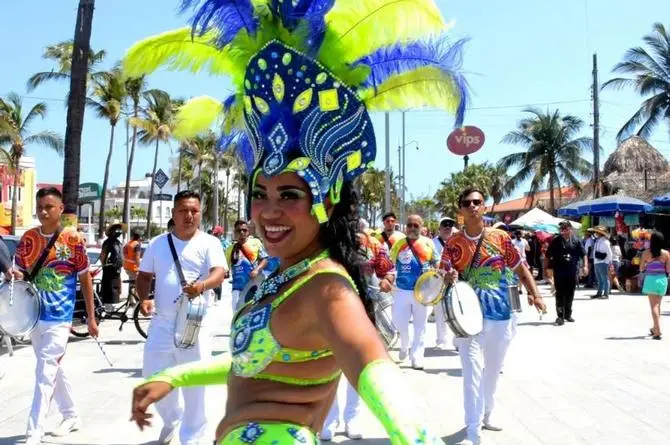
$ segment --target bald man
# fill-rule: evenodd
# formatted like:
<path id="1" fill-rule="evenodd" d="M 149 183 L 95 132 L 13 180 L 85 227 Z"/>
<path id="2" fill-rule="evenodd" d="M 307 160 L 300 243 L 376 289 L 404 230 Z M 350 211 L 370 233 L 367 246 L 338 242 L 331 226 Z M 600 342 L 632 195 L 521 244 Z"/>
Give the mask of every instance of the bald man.
<path id="1" fill-rule="evenodd" d="M 401 349 L 400 347 L 399 361 L 404 361 L 409 355 L 413 369 L 424 369 L 425 331 L 429 312 L 427 307 L 417 302 L 414 298 L 414 287 L 419 276 L 428 269 L 437 267 L 440 259 L 430 238 L 420 235 L 423 224 L 422 218 L 418 215 L 410 215 L 407 219 L 405 237 L 397 241 L 393 246 L 390 257 L 395 266 L 396 272 L 396 286 L 394 290 L 393 321 L 400 334 Z M 414 334 L 410 350 L 409 325 L 410 319 L 413 319 Z"/>

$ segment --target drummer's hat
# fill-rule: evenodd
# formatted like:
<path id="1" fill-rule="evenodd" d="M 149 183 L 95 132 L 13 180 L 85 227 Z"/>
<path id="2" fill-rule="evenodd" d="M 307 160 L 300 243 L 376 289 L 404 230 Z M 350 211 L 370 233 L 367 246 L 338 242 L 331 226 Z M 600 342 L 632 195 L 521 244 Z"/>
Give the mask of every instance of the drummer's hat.
<path id="1" fill-rule="evenodd" d="M 124 231 L 127 229 L 127 225 L 123 223 L 120 220 L 116 219 L 111 222 L 111 223 L 107 228 L 105 233 L 109 238 L 114 231 L 119 230 Z"/>

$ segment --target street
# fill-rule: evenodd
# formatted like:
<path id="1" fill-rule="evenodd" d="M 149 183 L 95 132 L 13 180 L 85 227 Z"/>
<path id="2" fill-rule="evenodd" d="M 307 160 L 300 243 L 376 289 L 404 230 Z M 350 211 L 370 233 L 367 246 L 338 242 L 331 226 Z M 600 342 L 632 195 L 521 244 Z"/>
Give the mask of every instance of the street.
<path id="1" fill-rule="evenodd" d="M 670 443 L 670 339 L 655 341 L 646 336 L 651 324 L 646 296 L 614 293 L 609 300 L 589 300 L 593 290 L 578 290 L 574 306 L 575 323 L 559 327 L 553 325 L 555 317 L 554 300 L 548 296 L 548 287 L 542 286 L 550 312 L 540 321 L 536 311 L 525 306 L 499 385 L 497 411 L 498 421 L 505 429 L 501 432 L 483 432 L 484 445 L 618 445 L 629 444 L 662 445 Z M 135 445 L 156 443 L 161 421 L 156 417 L 156 425 L 142 433 L 129 421 L 131 390 L 141 379 L 143 341 L 130 322 L 121 333 L 115 320 L 101 323 L 101 341 L 114 366 L 109 366 L 92 339 L 71 339 L 64 362 L 84 424 L 82 430 L 64 438 L 47 437 L 44 443 L 65 444 Z M 441 351 L 429 348 L 425 371 L 414 371 L 404 363 L 403 368 L 418 396 L 427 421 L 435 426 L 450 445 L 464 438 L 460 363 L 455 350 Z M 0 445 L 10 445 L 23 438 L 33 390 L 35 361 L 30 346 L 18 346 L 12 358 L 4 353 L 0 360 L 6 374 L 0 381 Z M 230 321 L 230 293 L 224 291 L 223 301 L 212 309 L 219 327 L 215 332 L 214 353 L 228 350 L 228 328 Z M 226 392 L 225 385 L 209 388 L 208 401 L 211 436 L 224 411 Z M 386 435 L 378 422 L 365 410 L 365 444 L 387 443 Z M 670 299 L 666 298 L 663 321 L 667 332 L 670 328 Z M 46 425 L 47 431 L 56 426 L 60 420 L 54 407 Z M 435 323 L 428 323 L 427 346 L 434 346 Z M 338 434 L 334 443 L 349 442 L 345 435 Z"/>

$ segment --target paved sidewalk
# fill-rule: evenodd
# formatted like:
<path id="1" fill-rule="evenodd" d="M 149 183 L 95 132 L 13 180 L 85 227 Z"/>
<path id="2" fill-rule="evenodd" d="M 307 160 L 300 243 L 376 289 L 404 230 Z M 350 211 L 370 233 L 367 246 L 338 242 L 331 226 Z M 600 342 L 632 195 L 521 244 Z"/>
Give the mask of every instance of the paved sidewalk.
<path id="1" fill-rule="evenodd" d="M 647 299 L 643 296 L 614 294 L 609 300 L 589 300 L 592 291 L 579 290 L 574 309 L 575 324 L 554 327 L 554 299 L 547 298 L 550 311 L 541 322 L 535 311 L 528 308 L 520 315 L 518 332 L 510 350 L 498 391 L 498 417 L 505 430 L 497 433 L 483 432 L 484 445 L 621 445 L 625 444 L 670 445 L 670 338 L 655 342 L 646 336 L 650 323 Z M 118 322 L 106 321 L 101 325 L 104 348 L 114 363 L 114 368 L 109 367 L 92 339 L 71 339 L 65 362 L 85 424 L 83 430 L 64 438 L 47 437 L 46 443 L 62 444 L 131 445 L 156 443 L 161 423 L 142 433 L 128 421 L 131 389 L 140 381 L 143 341 L 130 323 L 118 332 Z M 420 398 L 427 421 L 434 424 L 450 445 L 464 438 L 460 363 L 455 351 L 427 350 L 426 370 L 422 372 L 402 366 L 410 383 Z M 23 438 L 33 389 L 34 358 L 30 346 L 17 348 L 14 357 L 0 356 L 0 365 L 7 373 L 0 381 L 0 445 L 10 445 Z M 213 343 L 216 354 L 227 350 L 230 302 L 225 294 L 222 303 L 213 310 L 217 326 Z M 226 389 L 223 385 L 209 388 L 208 397 L 211 438 L 216 424 L 224 413 Z M 365 411 L 365 440 L 359 444 L 389 443 L 378 421 Z M 670 333 L 670 308 L 666 297 L 664 314 L 665 330 Z M 436 326 L 430 323 L 426 343 L 433 346 Z M 55 427 L 60 419 L 52 410 L 46 429 Z M 339 434 L 334 443 L 352 442 Z"/>

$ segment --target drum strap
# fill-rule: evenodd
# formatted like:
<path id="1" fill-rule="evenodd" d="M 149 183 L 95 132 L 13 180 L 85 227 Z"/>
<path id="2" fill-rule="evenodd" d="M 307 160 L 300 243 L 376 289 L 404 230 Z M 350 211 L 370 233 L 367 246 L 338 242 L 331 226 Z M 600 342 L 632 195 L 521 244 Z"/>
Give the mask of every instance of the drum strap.
<path id="1" fill-rule="evenodd" d="M 420 267 L 423 267 L 423 264 L 415 249 L 414 250 L 414 245 L 413 245 L 415 241 L 408 238 L 406 238 L 406 241 L 408 246 L 412 252 L 416 260 L 419 264 Z"/>
<path id="2" fill-rule="evenodd" d="M 381 235 L 388 246 L 389 250 L 390 249 L 393 247 L 389 237 L 386 233 L 387 232 L 382 231 Z"/>
<path id="3" fill-rule="evenodd" d="M 53 247 L 58 239 L 61 232 L 61 228 L 59 226 L 53 234 L 47 245 L 28 276 L 26 277 L 26 281 L 32 282 L 39 272 L 43 265 L 47 257 L 49 252 Z"/>
<path id="4" fill-rule="evenodd" d="M 172 256 L 176 266 L 180 281 L 183 287 L 188 284 L 185 279 L 181 265 L 172 239 L 172 234 L 168 234 L 168 241 Z"/>
<path id="5" fill-rule="evenodd" d="M 480 248 L 484 239 L 486 234 L 486 230 L 484 229 L 479 239 L 475 252 L 471 261 L 465 273 L 464 277 L 467 282 L 470 276 L 471 269 L 475 263 L 478 265 L 480 260 L 481 254 Z"/>

